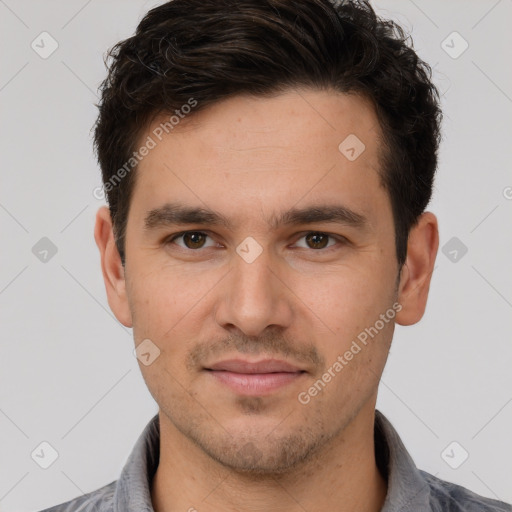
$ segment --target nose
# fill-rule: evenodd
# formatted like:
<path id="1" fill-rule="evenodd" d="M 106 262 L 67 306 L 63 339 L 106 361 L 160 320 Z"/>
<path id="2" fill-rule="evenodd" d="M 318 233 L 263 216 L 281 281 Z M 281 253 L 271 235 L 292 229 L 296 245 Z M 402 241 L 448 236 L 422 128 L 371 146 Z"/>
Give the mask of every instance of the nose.
<path id="1" fill-rule="evenodd" d="M 237 254 L 233 256 L 232 268 L 219 291 L 219 302 L 216 312 L 216 320 L 219 325 L 228 330 L 236 328 L 248 336 L 260 336 L 265 329 L 271 326 L 285 328 L 289 326 L 292 320 L 293 310 L 291 302 L 293 295 L 287 286 L 285 275 L 280 275 L 278 265 L 272 263 L 268 250 L 264 250 L 254 261 L 249 263 Z"/>

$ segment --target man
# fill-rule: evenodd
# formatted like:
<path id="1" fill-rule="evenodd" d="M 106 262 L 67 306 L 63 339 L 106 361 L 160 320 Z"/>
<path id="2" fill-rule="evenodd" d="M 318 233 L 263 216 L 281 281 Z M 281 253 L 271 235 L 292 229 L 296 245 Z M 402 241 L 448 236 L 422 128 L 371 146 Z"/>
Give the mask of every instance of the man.
<path id="1" fill-rule="evenodd" d="M 50 510 L 55 511 L 341 511 L 512 511 L 508 504 L 487 498 L 418 470 L 388 420 L 375 409 L 379 382 L 391 343 L 395 324 L 412 325 L 424 314 L 439 239 L 436 216 L 427 211 L 437 160 L 441 114 L 428 68 L 407 45 L 400 27 L 379 19 L 366 3 L 331 4 L 328 0 L 174 0 L 149 11 L 132 37 L 114 46 L 108 78 L 103 84 L 95 143 L 109 206 L 98 210 L 95 232 L 109 304 L 121 324 L 132 328 L 143 377 L 159 408 L 136 445 L 118 481 Z"/>

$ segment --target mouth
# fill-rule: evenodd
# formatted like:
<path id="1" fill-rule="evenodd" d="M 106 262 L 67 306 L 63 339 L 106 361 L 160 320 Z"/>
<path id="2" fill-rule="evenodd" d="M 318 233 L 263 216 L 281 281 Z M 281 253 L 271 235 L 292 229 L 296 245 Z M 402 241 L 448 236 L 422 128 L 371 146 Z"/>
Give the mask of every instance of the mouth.
<path id="1" fill-rule="evenodd" d="M 254 362 L 238 359 L 231 359 L 218 362 L 205 369 L 218 383 L 229 388 L 236 393 L 248 396 L 266 396 L 294 382 L 308 372 L 285 361 L 270 359 L 262 360 Z"/>

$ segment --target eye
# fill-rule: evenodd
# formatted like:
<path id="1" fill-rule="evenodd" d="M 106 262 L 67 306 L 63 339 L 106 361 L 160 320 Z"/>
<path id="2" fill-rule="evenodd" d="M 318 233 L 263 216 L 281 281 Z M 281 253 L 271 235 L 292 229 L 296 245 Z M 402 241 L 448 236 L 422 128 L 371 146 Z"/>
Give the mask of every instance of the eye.
<path id="1" fill-rule="evenodd" d="M 198 231 L 187 231 L 174 235 L 168 239 L 166 243 L 175 243 L 175 240 L 181 239 L 185 245 L 175 244 L 185 249 L 191 249 L 191 250 L 204 248 L 213 246 L 215 244 L 209 246 L 205 245 L 206 239 L 210 237 L 206 233 Z"/>
<path id="2" fill-rule="evenodd" d="M 312 249 L 319 250 L 331 247 L 336 244 L 333 235 L 321 232 L 310 232 L 298 240 L 306 239 L 305 240 L 306 245 L 300 246 L 307 249 Z M 329 245 L 328 244 L 329 239 L 333 240 L 333 244 Z"/>

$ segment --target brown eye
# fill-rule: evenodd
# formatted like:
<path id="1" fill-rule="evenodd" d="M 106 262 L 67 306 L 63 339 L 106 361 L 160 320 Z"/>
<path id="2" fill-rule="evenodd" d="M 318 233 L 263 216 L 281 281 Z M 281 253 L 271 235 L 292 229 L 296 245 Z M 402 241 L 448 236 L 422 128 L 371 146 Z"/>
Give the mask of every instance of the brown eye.
<path id="1" fill-rule="evenodd" d="M 203 231 L 182 231 L 181 233 L 177 233 L 164 240 L 165 245 L 172 250 L 176 248 L 172 246 L 178 246 L 182 251 L 186 251 L 190 254 L 193 252 L 202 253 L 201 249 L 212 249 L 219 246 L 209 234 Z"/>
<path id="2" fill-rule="evenodd" d="M 186 246 L 191 249 L 196 249 L 201 248 L 204 244 L 206 236 L 204 233 L 196 232 L 188 232 L 183 235 L 183 240 Z"/>
<path id="3" fill-rule="evenodd" d="M 326 247 L 329 240 L 329 235 L 322 233 L 316 232 L 312 232 L 305 236 L 306 242 L 310 248 L 317 249 L 322 249 Z"/>

